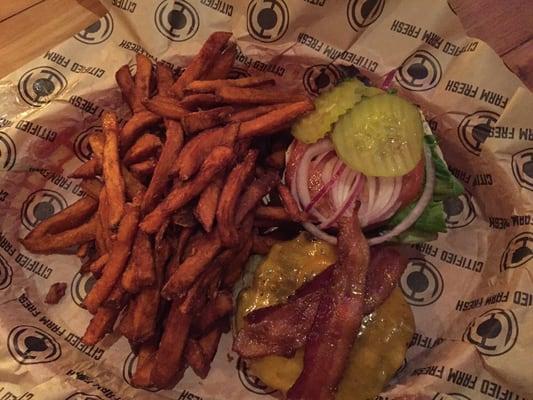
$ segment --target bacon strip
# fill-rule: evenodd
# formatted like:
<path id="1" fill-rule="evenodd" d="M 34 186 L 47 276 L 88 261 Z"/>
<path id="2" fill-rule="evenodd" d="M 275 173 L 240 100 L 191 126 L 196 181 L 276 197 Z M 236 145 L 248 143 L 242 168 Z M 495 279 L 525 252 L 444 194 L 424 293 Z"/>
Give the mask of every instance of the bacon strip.
<path id="1" fill-rule="evenodd" d="M 363 316 L 364 293 L 369 260 L 369 248 L 358 222 L 357 212 L 354 212 L 350 219 L 343 219 L 338 222 L 340 228 L 338 249 L 339 253 L 337 266 L 334 270 L 332 276 L 332 283 L 326 290 L 320 301 L 317 313 L 310 332 L 307 338 L 304 360 L 304 367 L 302 372 L 295 383 L 287 393 L 287 400 L 334 400 L 336 388 L 343 374 L 350 351 L 358 332 Z"/>

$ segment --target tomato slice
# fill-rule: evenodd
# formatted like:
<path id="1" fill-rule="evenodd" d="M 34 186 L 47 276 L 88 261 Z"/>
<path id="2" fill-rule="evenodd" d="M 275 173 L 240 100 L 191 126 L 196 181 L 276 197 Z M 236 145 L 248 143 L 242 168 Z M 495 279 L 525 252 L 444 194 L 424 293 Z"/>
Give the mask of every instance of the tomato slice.
<path id="1" fill-rule="evenodd" d="M 402 188 L 398 199 L 400 203 L 400 209 L 406 206 L 416 199 L 420 193 L 422 189 L 424 180 L 424 159 L 422 158 L 417 164 L 413 170 L 403 176 L 402 181 Z"/>

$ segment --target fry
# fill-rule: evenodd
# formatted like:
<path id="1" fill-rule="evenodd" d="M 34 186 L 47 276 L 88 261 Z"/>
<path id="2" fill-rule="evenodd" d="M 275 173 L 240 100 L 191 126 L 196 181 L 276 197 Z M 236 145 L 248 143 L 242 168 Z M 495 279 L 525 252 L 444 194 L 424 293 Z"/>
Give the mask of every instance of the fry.
<path id="1" fill-rule="evenodd" d="M 57 233 L 45 233 L 44 235 L 28 237 L 20 240 L 26 249 L 34 253 L 43 254 L 47 254 L 55 252 L 90 241 L 95 239 L 96 223 L 96 218 L 92 217 L 89 221 L 79 226 Z"/>
<path id="2" fill-rule="evenodd" d="M 130 253 L 131 247 L 135 234 L 139 217 L 139 212 L 136 207 L 129 205 L 127 210 L 119 226 L 116 240 L 113 244 L 108 261 L 100 279 L 98 279 L 92 289 L 86 297 L 83 303 L 89 312 L 94 314 L 110 293 L 122 274 Z"/>
<path id="3" fill-rule="evenodd" d="M 95 200 L 89 197 L 84 197 L 77 201 L 60 212 L 44 220 L 26 236 L 25 240 L 27 240 L 40 237 L 46 234 L 54 234 L 77 227 L 88 220 L 98 208 L 98 201 Z"/>
<path id="4" fill-rule="evenodd" d="M 115 79 L 121 91 L 123 100 L 129 105 L 130 109 L 134 108 L 133 102 L 134 96 L 134 81 L 130 71 L 128 65 L 124 65 L 120 68 L 119 68 L 115 74 Z"/>
<path id="5" fill-rule="evenodd" d="M 216 327 L 204 336 L 197 340 L 193 339 L 188 340 L 185 352 L 185 358 L 197 376 L 203 379 L 207 377 L 210 367 L 210 365 L 215 356 L 222 333 L 222 327 Z"/>
<path id="6" fill-rule="evenodd" d="M 191 316 L 187 314 L 183 314 L 179 311 L 178 302 L 174 301 L 171 306 L 170 312 L 167 318 L 163 333 L 155 359 L 154 366 L 151 375 L 151 380 L 154 385 L 161 388 L 169 387 L 179 372 L 191 322 Z"/>
<path id="7" fill-rule="evenodd" d="M 141 229 L 147 233 L 155 233 L 163 223 L 166 218 L 172 213 L 189 202 L 195 197 L 199 195 L 203 190 L 218 173 L 232 163 L 233 159 L 233 153 L 229 148 L 221 146 L 215 148 L 204 161 L 197 176 L 193 179 L 185 183 L 181 186 L 176 186 L 164 200 L 151 212 L 145 217 L 140 225 Z"/>
<path id="8" fill-rule="evenodd" d="M 149 185 L 142 200 L 141 209 L 143 213 L 151 212 L 161 197 L 170 178 L 169 173 L 183 144 L 183 131 L 179 122 L 170 120 L 165 121 L 166 129 L 166 140 Z"/>
<path id="9" fill-rule="evenodd" d="M 150 158 L 146 160 L 138 163 L 130 165 L 129 169 L 131 172 L 137 179 L 141 180 L 145 179 L 149 177 L 153 174 L 156 167 L 157 162 L 154 158 Z"/>
<path id="10" fill-rule="evenodd" d="M 207 80 L 223 79 L 227 77 L 234 63 L 237 52 L 237 47 L 235 43 L 228 43 L 225 49 L 214 61 L 212 66 L 210 70 L 206 71 L 202 78 L 202 79 Z"/>
<path id="11" fill-rule="evenodd" d="M 235 246 L 238 242 L 238 235 L 236 227 L 235 215 L 237 202 L 244 187 L 251 180 L 258 154 L 257 150 L 250 150 L 245 157 L 242 163 L 238 164 L 230 173 L 227 178 L 224 186 L 220 195 L 219 201 L 216 214 L 216 218 L 218 226 L 218 231 L 223 244 L 228 247 Z"/>
<path id="12" fill-rule="evenodd" d="M 107 195 L 104 189 L 100 192 L 99 205 L 97 215 L 96 239 L 100 244 L 100 246 L 103 252 L 109 252 L 112 245 L 112 241 L 110 229 L 108 219 L 108 211 L 109 209 L 107 201 Z"/>
<path id="13" fill-rule="evenodd" d="M 107 299 L 104 301 L 103 306 L 117 309 L 121 310 L 124 306 L 128 298 L 127 293 L 121 285 L 119 281 L 113 288 Z"/>
<path id="14" fill-rule="evenodd" d="M 252 214 L 248 214 L 244 220 L 239 231 L 241 246 L 235 250 L 235 254 L 231 261 L 225 265 L 223 268 L 222 287 L 227 289 L 232 290 L 234 285 L 239 279 L 249 257 L 252 247 L 253 241 L 251 240 L 254 218 Z"/>
<path id="15" fill-rule="evenodd" d="M 215 298 L 208 302 L 204 308 L 200 312 L 201 318 L 196 318 L 192 326 L 192 330 L 196 333 L 202 335 L 206 333 L 222 318 L 231 312 L 233 308 L 233 302 L 231 293 L 227 291 L 219 291 Z"/>
<path id="16" fill-rule="evenodd" d="M 89 271 L 94 275 L 99 275 L 105 266 L 107 262 L 109 259 L 109 254 L 105 253 L 91 263 L 89 267 Z"/>
<path id="17" fill-rule="evenodd" d="M 208 93 L 215 92 L 217 89 L 228 86 L 234 87 L 247 88 L 266 85 L 274 85 L 275 80 L 266 76 L 255 76 L 249 77 L 234 79 L 201 80 L 191 82 L 186 88 L 187 91 L 198 93 Z"/>
<path id="18" fill-rule="evenodd" d="M 47 304 L 58 304 L 61 299 L 65 294 L 66 289 L 67 287 L 67 283 L 63 282 L 56 282 L 51 285 L 47 294 L 46 295 L 44 302 Z"/>
<path id="19" fill-rule="evenodd" d="M 141 101 L 145 98 L 149 96 L 150 92 L 150 88 L 152 68 L 152 64 L 149 58 L 142 54 L 138 53 L 136 55 L 136 65 L 137 67 L 134 82 L 135 82 L 132 102 L 133 108 L 132 112 L 137 113 L 142 111 L 146 109 L 145 108 Z"/>
<path id="20" fill-rule="evenodd" d="M 137 196 L 144 192 L 146 188 L 125 166 L 121 166 L 121 169 L 125 184 L 126 188 L 126 192 L 130 200 L 133 200 Z"/>
<path id="21" fill-rule="evenodd" d="M 224 127 L 214 129 L 203 132 L 199 134 L 186 143 L 179 155 L 172 169 L 171 174 L 178 175 L 181 180 L 188 180 L 193 174 L 197 172 L 202 162 L 213 150 L 216 146 L 224 146 L 233 147 L 237 135 L 239 131 L 239 124 L 231 124 Z"/>
<path id="22" fill-rule="evenodd" d="M 280 242 L 279 240 L 267 235 L 262 235 L 254 234 L 253 239 L 253 245 L 252 249 L 253 253 L 258 254 L 265 255 L 269 253 L 273 245 Z"/>
<path id="23" fill-rule="evenodd" d="M 95 157 L 101 158 L 103 154 L 104 144 L 104 137 L 100 134 L 96 134 L 96 133 L 89 136 L 89 144 L 93 153 Z"/>
<path id="24" fill-rule="evenodd" d="M 246 188 L 239 202 L 239 206 L 236 212 L 235 219 L 236 224 L 240 225 L 248 213 L 252 211 L 265 195 L 266 195 L 279 183 L 279 177 L 275 171 L 268 171 L 260 176 L 259 178 L 255 178 L 253 182 Z"/>
<path id="25" fill-rule="evenodd" d="M 171 68 L 165 64 L 161 62 L 157 62 L 156 68 L 157 72 L 156 76 L 157 80 L 157 86 L 158 94 L 165 96 L 167 96 L 169 90 L 174 82 L 174 76 L 173 72 Z"/>
<path id="26" fill-rule="evenodd" d="M 156 277 L 153 257 L 153 253 L 149 238 L 145 233 L 138 229 L 132 249 L 132 252 L 125 270 L 121 278 L 122 287 L 127 291 L 131 293 L 136 293 L 143 287 L 149 286 L 155 283 Z"/>
<path id="27" fill-rule="evenodd" d="M 131 147 L 126 153 L 123 158 L 123 164 L 128 165 L 146 160 L 146 158 L 156 155 L 158 151 L 162 146 L 161 140 L 155 135 L 148 133 L 146 133 L 139 138 Z"/>
<path id="28" fill-rule="evenodd" d="M 182 207 L 172 214 L 171 219 L 172 223 L 177 226 L 182 227 L 195 227 L 198 223 L 193 213 L 194 205 L 190 203 Z M 183 183 L 179 182 L 180 186 Z"/>
<path id="29" fill-rule="evenodd" d="M 145 288 L 133 299 L 130 301 L 127 313 L 121 321 L 119 327 L 120 332 L 133 343 L 141 343 L 153 337 L 156 332 L 157 315 L 160 299 L 158 284 Z"/>
<path id="30" fill-rule="evenodd" d="M 182 295 L 194 282 L 218 253 L 221 248 L 221 242 L 217 232 L 212 232 L 202 237 L 198 242 L 193 250 L 191 255 L 184 260 L 173 273 L 163 288 L 161 295 L 165 298 L 170 299 Z"/>
<path id="31" fill-rule="evenodd" d="M 150 111 L 142 111 L 133 115 L 126 123 L 121 130 L 119 140 L 121 154 L 125 154 L 132 144 L 150 127 L 160 122 L 162 117 Z"/>
<path id="32" fill-rule="evenodd" d="M 93 246 L 94 242 L 92 241 L 89 242 L 81 243 L 76 252 L 76 256 L 81 259 L 82 259 L 88 256 L 92 246 Z"/>
<path id="33" fill-rule="evenodd" d="M 228 121 L 233 110 L 233 108 L 228 106 L 201 111 L 186 114 L 181 120 L 184 131 L 189 135 L 200 131 L 218 126 Z"/>
<path id="34" fill-rule="evenodd" d="M 278 187 L 278 191 L 284 207 L 287 212 L 292 220 L 296 222 L 306 222 L 309 218 L 306 212 L 300 210 L 299 207 L 287 186 L 279 183 Z"/>
<path id="35" fill-rule="evenodd" d="M 238 137 L 239 139 L 250 138 L 263 135 L 269 135 L 284 129 L 297 118 L 309 111 L 313 110 L 314 106 L 312 102 L 308 100 L 290 104 L 284 107 L 267 113 L 256 118 L 242 123 L 241 126 Z"/>
<path id="36" fill-rule="evenodd" d="M 179 234 L 175 253 L 176 261 L 176 265 L 179 265 L 182 261 L 186 246 L 187 246 L 188 242 L 194 231 L 192 228 L 182 228 Z"/>
<path id="37" fill-rule="evenodd" d="M 222 98 L 224 102 L 230 103 L 247 104 L 272 104 L 281 103 L 302 102 L 309 101 L 306 96 L 299 94 L 291 93 L 269 88 L 257 88 L 241 87 L 225 85 L 217 88 L 216 89 L 215 93 Z M 246 79 L 253 79 L 251 78 L 243 78 Z"/>
<path id="38" fill-rule="evenodd" d="M 111 227 L 116 227 L 123 216 L 125 204 L 125 186 L 121 171 L 120 165 L 118 143 L 118 126 L 116 116 L 114 113 L 105 112 L 102 118 L 103 131 L 105 137 L 104 150 L 102 162 L 103 166 L 104 186 L 107 195 L 107 199 L 109 207 L 109 223 Z"/>
<path id="39" fill-rule="evenodd" d="M 229 40 L 232 34 L 231 32 L 213 32 L 204 43 L 200 50 L 173 85 L 171 89 L 174 94 L 179 98 L 183 97 L 183 93 L 188 84 L 202 76 L 212 66 L 216 56 L 224 47 Z"/>
<path id="40" fill-rule="evenodd" d="M 251 120 L 256 118 L 269 112 L 280 109 L 286 106 L 288 103 L 281 103 L 279 104 L 263 105 L 245 109 L 232 114 L 229 121 L 232 122 L 243 122 Z"/>
<path id="41" fill-rule="evenodd" d="M 256 208 L 255 213 L 256 218 L 260 219 L 273 221 L 280 222 L 286 222 L 291 221 L 291 217 L 287 212 L 284 207 L 270 206 L 260 206 Z"/>
<path id="42" fill-rule="evenodd" d="M 81 340 L 84 344 L 89 345 L 94 345 L 100 341 L 104 337 L 106 333 L 111 332 L 114 324 L 117 318 L 120 311 L 116 309 L 112 308 L 104 307 L 99 307 L 97 311 L 91 320 Z"/>
<path id="43" fill-rule="evenodd" d="M 285 149 L 281 149 L 276 151 L 275 151 L 268 155 L 265 160 L 266 165 L 267 165 L 280 171 L 284 169 L 285 165 L 286 150 Z"/>
<path id="44" fill-rule="evenodd" d="M 80 186 L 86 194 L 95 200 L 98 200 L 100 191 L 102 190 L 103 186 L 101 182 L 99 180 L 95 179 L 85 179 L 81 182 Z"/>
<path id="45" fill-rule="evenodd" d="M 188 113 L 187 111 L 180 102 L 173 98 L 160 95 L 158 95 L 150 99 L 146 98 L 142 100 L 147 109 L 156 114 L 162 117 L 166 118 L 175 119 L 179 119 Z"/>
<path id="46" fill-rule="evenodd" d="M 214 94 L 192 94 L 182 98 L 179 102 L 179 106 L 189 110 L 195 111 L 197 108 L 201 108 L 214 106 L 222 103 L 222 98 Z"/>
<path id="47" fill-rule="evenodd" d="M 223 182 L 221 178 L 217 178 L 206 187 L 200 196 L 194 211 L 194 214 L 206 232 L 210 232 L 213 224 L 216 213 L 219 198 L 221 190 L 222 190 Z"/>
<path id="48" fill-rule="evenodd" d="M 150 377 L 155 361 L 155 355 L 157 351 L 157 347 L 155 343 L 148 342 L 141 345 L 139 349 L 136 368 L 134 373 L 131 379 L 133 386 L 138 387 L 147 388 L 151 386 L 151 382 Z"/>
<path id="49" fill-rule="evenodd" d="M 94 157 L 80 165 L 78 168 L 68 175 L 69 178 L 94 178 L 102 174 L 102 165 L 101 161 L 98 157 Z"/>

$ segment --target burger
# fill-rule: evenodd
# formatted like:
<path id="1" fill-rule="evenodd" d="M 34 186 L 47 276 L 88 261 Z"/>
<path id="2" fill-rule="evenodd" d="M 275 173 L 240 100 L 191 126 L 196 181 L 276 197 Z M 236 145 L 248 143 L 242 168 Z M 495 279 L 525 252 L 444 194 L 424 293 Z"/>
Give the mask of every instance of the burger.
<path id="1" fill-rule="evenodd" d="M 293 139 L 286 152 L 284 180 L 299 211 L 307 216 L 295 238 L 275 244 L 266 256 L 252 256 L 237 294 L 237 310 L 234 325 L 234 349 L 247 363 L 253 374 L 290 400 L 372 399 L 379 394 L 402 365 L 414 328 L 413 316 L 397 284 L 407 264 L 405 245 L 430 241 L 446 230 L 443 201 L 461 195 L 463 188 L 448 170 L 432 133 L 420 110 L 413 104 L 390 90 L 368 86 L 356 79 L 349 79 L 315 98 L 315 110 L 303 117 L 291 127 Z"/>

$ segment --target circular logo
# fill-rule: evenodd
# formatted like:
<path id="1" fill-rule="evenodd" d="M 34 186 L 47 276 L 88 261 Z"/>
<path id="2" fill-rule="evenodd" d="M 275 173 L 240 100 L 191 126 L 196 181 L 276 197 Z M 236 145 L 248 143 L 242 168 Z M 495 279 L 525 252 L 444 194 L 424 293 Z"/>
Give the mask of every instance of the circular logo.
<path id="1" fill-rule="evenodd" d="M 12 276 L 13 272 L 11 267 L 7 261 L 4 257 L 0 255 L 0 290 L 3 290 L 9 287 L 12 281 Z"/>
<path id="2" fill-rule="evenodd" d="M 516 268 L 526 263 L 533 258 L 533 233 L 529 232 L 522 232 L 516 236 L 510 241 L 501 257 L 500 268 L 501 272 L 510 269 Z"/>
<path id="3" fill-rule="evenodd" d="M 110 14 L 106 14 L 106 15 L 75 35 L 74 38 L 79 41 L 86 44 L 98 44 L 103 42 L 109 38 L 112 34 L 114 25 L 113 20 Z"/>
<path id="4" fill-rule="evenodd" d="M 513 174 L 518 184 L 522 187 L 529 190 L 533 191 L 533 148 L 528 148 L 517 153 L 513 155 L 512 160 L 512 168 Z"/>
<path id="5" fill-rule="evenodd" d="M 265 395 L 271 394 L 277 391 L 270 388 L 266 385 L 257 377 L 251 374 L 245 360 L 239 357 L 237 364 L 238 373 L 239 379 L 244 387 L 249 391 L 256 394 Z"/>
<path id="6" fill-rule="evenodd" d="M 8 171 L 12 169 L 15 163 L 16 159 L 16 147 L 14 142 L 10 136 L 7 133 L 0 131 L 0 168 L 5 171 Z"/>
<path id="7" fill-rule="evenodd" d="M 448 393 L 444 394 L 440 393 L 437 393 L 433 398 L 432 400 L 447 400 L 451 399 L 460 400 L 471 400 L 470 398 L 462 394 L 458 393 Z"/>
<path id="8" fill-rule="evenodd" d="M 511 310 L 493 309 L 482 314 L 473 320 L 467 327 L 463 335 L 462 341 L 469 342 L 474 345 L 480 353 L 489 356 L 496 356 L 501 355 L 509 351 L 515 345 L 519 331 L 516 317 Z"/>
<path id="9" fill-rule="evenodd" d="M 379 18 L 383 11 L 385 3 L 385 0 L 350 0 L 347 7 L 347 17 L 350 25 L 356 32 L 367 27 L 373 23 Z"/>
<path id="10" fill-rule="evenodd" d="M 402 64 L 395 75 L 395 78 L 400 85 L 405 88 L 412 91 L 426 91 L 432 89 L 440 82 L 442 74 L 442 70 L 438 59 L 433 55 L 427 51 L 423 50 L 418 50 L 406 59 Z"/>
<path id="11" fill-rule="evenodd" d="M 443 279 L 437 268 L 427 260 L 420 258 L 415 258 L 410 260 L 401 278 L 400 283 L 401 289 L 408 303 L 414 306 L 426 306 L 432 304 L 440 298 L 443 290 Z"/>
<path id="12" fill-rule="evenodd" d="M 54 68 L 47 66 L 40 66 L 32 69 L 23 74 L 19 80 L 18 85 L 18 90 L 21 97 L 27 104 L 36 107 L 40 107 L 47 104 L 64 90 L 67 85 L 67 81 L 64 75 Z"/>
<path id="13" fill-rule="evenodd" d="M 282 38 L 288 29 L 289 23 L 289 10 L 284 0 L 253 0 L 248 4 L 247 15 L 247 29 L 250 35 L 255 39 L 262 42 L 273 42 Z"/>
<path id="14" fill-rule="evenodd" d="M 476 217 L 476 213 L 474 204 L 472 200 L 472 196 L 466 191 L 459 196 L 446 199 L 443 202 L 444 211 L 446 216 L 445 221 L 447 228 L 454 229 L 466 226 L 473 222 Z"/>
<path id="15" fill-rule="evenodd" d="M 91 126 L 77 135 L 73 144 L 73 150 L 75 154 L 80 160 L 84 162 L 90 159 L 92 154 L 92 150 L 89 144 L 89 138 L 92 134 L 102 132 L 102 128 L 98 126 Z"/>
<path id="16" fill-rule="evenodd" d="M 96 281 L 96 279 L 91 273 L 82 274 L 78 272 L 73 278 L 72 282 L 70 286 L 70 290 L 71 296 L 75 304 L 82 308 L 82 304 L 87 294 L 92 288 Z"/>
<path id="17" fill-rule="evenodd" d="M 101 396 L 86 393 L 82 392 L 77 392 L 64 399 L 67 400 L 102 400 Z"/>
<path id="18" fill-rule="evenodd" d="M 342 77 L 342 73 L 337 67 L 332 64 L 319 64 L 310 67 L 305 70 L 303 77 L 303 83 L 304 87 L 308 93 L 313 96 L 316 96 L 322 92 L 330 89 L 338 84 Z"/>
<path id="19" fill-rule="evenodd" d="M 53 362 L 61 356 L 61 348 L 59 343 L 50 335 L 46 332 L 36 327 L 28 325 L 21 325 L 11 330 L 8 336 L 8 349 L 11 356 L 20 364 L 36 364 Z"/>
<path id="20" fill-rule="evenodd" d="M 198 30 L 200 21 L 199 16 L 195 8 L 185 0 L 174 0 L 172 3 L 167 0 L 163 0 L 156 9 L 155 14 L 155 24 L 160 33 L 167 38 L 173 41 L 180 42 L 185 41 L 193 37 Z"/>
<path id="21" fill-rule="evenodd" d="M 21 219 L 22 223 L 28 230 L 32 230 L 34 228 L 41 222 L 66 208 L 68 205 L 64 197 L 59 193 L 55 191 L 47 189 L 43 189 L 31 193 L 23 203 L 21 211 Z"/>
<path id="22" fill-rule="evenodd" d="M 500 114 L 490 111 L 479 111 L 466 116 L 461 122 L 457 129 L 460 141 L 467 151 L 477 156 L 481 153 L 481 146 L 489 136 L 494 123 L 498 120 Z"/>
<path id="23" fill-rule="evenodd" d="M 133 387 L 138 388 L 132 384 L 132 380 L 134 373 L 136 369 L 138 357 L 134 352 L 130 352 L 126 358 L 122 369 L 124 381 Z M 150 388 L 141 388 L 144 390 L 152 392 L 156 392 L 161 389 L 155 388 L 148 387 Z"/>
<path id="24" fill-rule="evenodd" d="M 236 79 L 249 77 L 252 75 L 245 69 L 237 67 L 233 67 L 228 74 L 228 79 Z"/>

